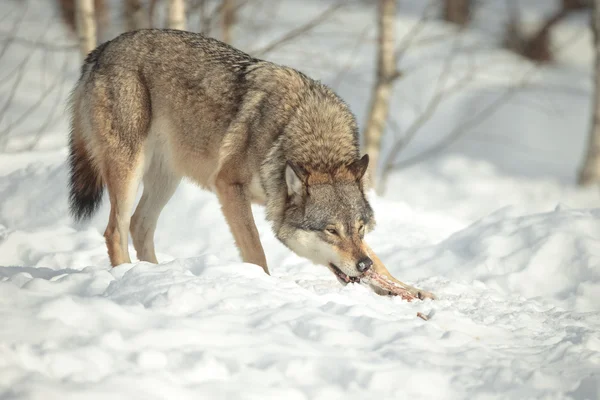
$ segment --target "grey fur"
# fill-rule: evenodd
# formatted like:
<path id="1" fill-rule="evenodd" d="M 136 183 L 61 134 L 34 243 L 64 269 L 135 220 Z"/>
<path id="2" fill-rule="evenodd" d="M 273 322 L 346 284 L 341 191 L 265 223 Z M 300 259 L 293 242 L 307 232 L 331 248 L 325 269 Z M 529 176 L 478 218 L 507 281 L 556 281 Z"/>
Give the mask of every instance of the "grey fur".
<path id="1" fill-rule="evenodd" d="M 72 97 L 71 153 L 74 164 L 71 168 L 71 209 L 75 215 L 87 216 L 94 207 L 77 201 L 98 201 L 93 192 L 107 185 L 111 200 L 111 219 L 105 234 L 113 266 L 130 260 L 126 248 L 132 195 L 142 178 L 145 184 L 144 194 L 130 225 L 138 258 L 156 262 L 152 238 L 158 215 L 183 175 L 217 193 L 243 259 L 260 265 L 268 272 L 249 207 L 250 201 L 264 204 L 275 235 L 295 252 L 322 264 L 334 263 L 349 276 L 357 276 L 356 263 L 368 255 L 361 237 L 374 226 L 373 212 L 364 195 L 364 174 L 369 158 L 360 158 L 357 123 L 347 105 L 328 87 L 291 68 L 254 58 L 217 40 L 190 32 L 154 29 L 129 32 L 100 46 L 87 57 Z M 329 246 L 335 254 L 329 258 L 322 246 Z M 336 226 L 336 236 L 327 231 L 327 226 Z M 295 192 L 289 180 L 296 180 Z M 78 168 L 78 160 L 88 160 Z M 323 253 L 312 257 L 311 251 Z"/>

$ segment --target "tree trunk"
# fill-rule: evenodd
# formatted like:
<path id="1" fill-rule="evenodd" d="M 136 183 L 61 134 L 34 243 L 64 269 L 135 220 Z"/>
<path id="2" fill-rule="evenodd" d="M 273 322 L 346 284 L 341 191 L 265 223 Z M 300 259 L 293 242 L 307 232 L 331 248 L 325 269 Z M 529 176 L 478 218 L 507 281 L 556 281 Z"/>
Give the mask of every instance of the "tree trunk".
<path id="1" fill-rule="evenodd" d="M 102 41 L 104 36 L 107 36 L 106 32 L 108 31 L 109 18 L 107 6 L 105 0 L 94 0 L 94 11 L 97 22 L 97 37 L 99 41 Z M 57 4 L 59 8 L 62 20 L 68 27 L 71 32 L 76 34 L 77 30 L 76 13 L 75 9 L 77 0 L 57 0 Z"/>
<path id="2" fill-rule="evenodd" d="M 154 20 L 156 8 L 158 1 L 159 0 L 150 0 L 150 2 L 148 8 L 148 13 L 149 23 L 150 27 L 156 27 L 155 22 Z"/>
<path id="3" fill-rule="evenodd" d="M 127 0 L 123 3 L 124 9 L 124 18 L 126 22 L 126 30 L 130 31 L 134 30 L 150 28 L 150 14 L 143 5 L 140 0 Z"/>
<path id="4" fill-rule="evenodd" d="M 571 9 L 563 8 L 546 20 L 545 22 L 535 35 L 529 39 L 525 41 L 523 52 L 524 56 L 532 60 L 540 62 L 549 62 L 553 61 L 554 57 L 551 50 L 551 42 L 550 37 L 551 29 L 568 15 L 573 10 Z"/>
<path id="5" fill-rule="evenodd" d="M 593 5 L 592 18 L 592 28 L 594 36 L 595 66 L 593 107 L 591 124 L 589 133 L 587 153 L 584 163 L 579 176 L 579 182 L 582 186 L 600 182 L 600 0 L 595 0 Z"/>
<path id="6" fill-rule="evenodd" d="M 552 51 L 551 34 L 553 28 L 564 19 L 573 12 L 587 7 L 585 0 L 563 0 L 562 7 L 546 19 L 539 29 L 533 34 L 529 36 L 524 35 L 521 31 L 520 26 L 520 18 L 517 5 L 516 0 L 512 3 L 513 9 L 511 19 L 506 33 L 505 46 L 509 49 L 533 61 L 541 63 L 549 63 L 554 61 L 554 55 Z"/>
<path id="7" fill-rule="evenodd" d="M 96 24 L 94 12 L 94 0 L 77 0 L 75 5 L 76 13 L 76 24 L 79 41 L 80 51 L 84 58 L 97 46 L 97 39 Z"/>
<path id="8" fill-rule="evenodd" d="M 471 0 L 444 0 L 444 19 L 449 22 L 462 26 L 466 25 L 469 21 L 470 17 L 470 6 Z"/>
<path id="9" fill-rule="evenodd" d="M 186 26 L 185 13 L 185 7 L 184 0 L 169 0 L 168 9 L 168 26 L 172 29 L 185 30 Z"/>
<path id="10" fill-rule="evenodd" d="M 574 10 L 578 10 L 587 8 L 592 4 L 588 4 L 592 2 L 593 1 L 587 0 L 562 0 L 562 8 L 565 9 Z"/>
<path id="11" fill-rule="evenodd" d="M 364 132 L 365 150 L 369 157 L 369 173 L 372 185 L 376 185 L 381 139 L 389 113 L 389 103 L 391 95 L 393 81 L 400 75 L 396 69 L 394 36 L 396 5 L 396 0 L 379 0 L 378 17 L 378 46 L 377 75 L 371 98 L 370 110 L 366 127 Z"/>
<path id="12" fill-rule="evenodd" d="M 200 0 L 199 3 L 200 28 L 200 32 L 205 35 L 210 36 L 211 34 L 211 16 L 207 7 L 207 0 Z"/>
<path id="13" fill-rule="evenodd" d="M 235 22 L 235 9 L 236 7 L 235 0 L 223 0 L 222 7 L 222 40 L 227 43 L 232 43 L 232 29 Z"/>

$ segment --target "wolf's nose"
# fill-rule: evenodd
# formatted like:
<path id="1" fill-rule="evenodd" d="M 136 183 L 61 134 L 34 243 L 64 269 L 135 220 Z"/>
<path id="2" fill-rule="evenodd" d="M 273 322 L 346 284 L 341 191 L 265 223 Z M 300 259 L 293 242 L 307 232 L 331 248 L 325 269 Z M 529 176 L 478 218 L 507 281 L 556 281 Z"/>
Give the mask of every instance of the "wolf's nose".
<path id="1" fill-rule="evenodd" d="M 366 257 L 358 261 L 357 265 L 357 269 L 361 272 L 364 272 L 373 266 L 373 261 L 368 257 Z"/>

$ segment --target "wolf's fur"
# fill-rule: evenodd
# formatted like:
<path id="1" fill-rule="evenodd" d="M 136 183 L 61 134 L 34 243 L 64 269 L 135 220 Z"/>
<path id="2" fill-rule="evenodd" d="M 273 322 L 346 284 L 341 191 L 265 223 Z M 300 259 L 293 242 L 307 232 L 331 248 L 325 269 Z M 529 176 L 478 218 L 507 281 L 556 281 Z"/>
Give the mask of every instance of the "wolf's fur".
<path id="1" fill-rule="evenodd" d="M 127 246 L 129 229 L 139 259 L 156 263 L 153 238 L 159 213 L 172 196 L 183 175 L 216 194 L 244 261 L 260 265 L 268 273 L 266 261 L 251 211 L 251 202 L 263 203 L 276 236 L 296 253 L 320 264 L 334 265 L 349 277 L 360 275 L 359 269 L 370 268 L 369 251 L 361 237 L 374 226 L 373 212 L 364 195 L 363 183 L 369 157 L 360 157 L 357 124 L 347 105 L 326 86 L 293 69 L 256 59 L 219 41 L 198 34 L 172 30 L 141 30 L 124 34 L 100 46 L 88 55 L 71 99 L 72 125 L 70 144 L 71 181 L 71 212 L 78 219 L 91 217 L 101 199 L 103 187 L 107 187 L 112 207 L 105 235 L 112 266 L 130 262 Z M 134 214 L 129 218 L 140 181 L 144 183 L 143 194 Z"/>

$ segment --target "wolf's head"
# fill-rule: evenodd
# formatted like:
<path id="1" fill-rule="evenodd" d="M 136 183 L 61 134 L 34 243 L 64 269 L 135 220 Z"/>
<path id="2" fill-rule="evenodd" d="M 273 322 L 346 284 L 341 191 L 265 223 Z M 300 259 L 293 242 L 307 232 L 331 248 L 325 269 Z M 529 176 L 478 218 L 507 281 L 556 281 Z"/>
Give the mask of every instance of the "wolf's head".
<path id="1" fill-rule="evenodd" d="M 287 199 L 283 223 L 278 233 L 279 239 L 298 255 L 305 257 L 317 264 L 328 266 L 342 283 L 354 282 L 365 271 L 371 267 L 372 263 L 363 240 L 364 235 L 374 227 L 375 223 L 372 209 L 365 197 L 363 187 L 363 180 L 368 164 L 368 156 L 366 155 L 350 164 L 325 173 L 308 171 L 301 166 L 288 162 L 286 166 L 285 177 L 287 188 Z"/>

